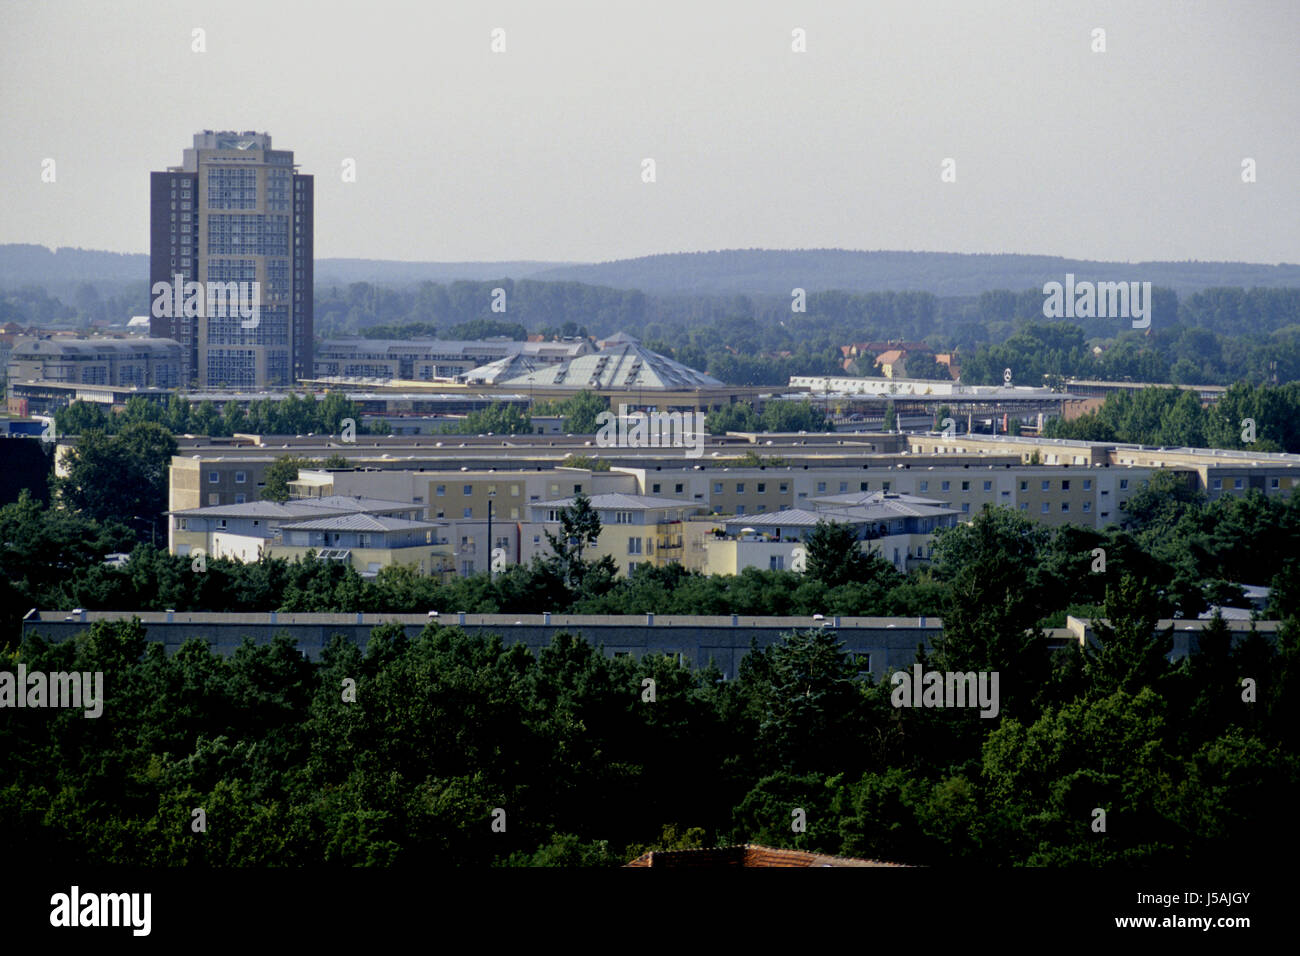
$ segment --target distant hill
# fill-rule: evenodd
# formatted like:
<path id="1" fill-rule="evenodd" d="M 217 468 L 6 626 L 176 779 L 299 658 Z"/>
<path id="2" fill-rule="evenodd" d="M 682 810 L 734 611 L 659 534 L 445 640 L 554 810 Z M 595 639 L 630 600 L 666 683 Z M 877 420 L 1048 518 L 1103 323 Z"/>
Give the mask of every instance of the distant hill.
<path id="1" fill-rule="evenodd" d="M 1148 281 L 1183 294 L 1218 286 L 1300 287 L 1300 264 L 1274 266 L 1232 262 L 1160 262 L 1130 263 L 1077 260 L 1051 256 L 843 250 L 750 250 L 667 254 L 588 265 L 558 267 L 537 273 L 533 279 L 574 281 L 618 288 L 636 288 L 648 294 L 698 293 L 729 294 L 771 293 L 789 295 L 792 288 L 861 292 L 926 291 L 939 296 L 974 295 L 992 289 L 1022 290 L 1041 287 L 1046 281 L 1062 281 L 1067 272 L 1092 281 Z"/>
<path id="2" fill-rule="evenodd" d="M 413 283 L 427 281 L 445 283 L 457 280 L 479 281 L 506 278 L 514 279 L 533 278 L 540 272 L 556 268 L 569 268 L 571 264 L 531 261 L 484 262 L 410 262 L 383 260 L 334 258 L 315 260 L 315 279 L 317 284 L 348 284 L 354 282 L 395 283 Z"/>
<path id="3" fill-rule="evenodd" d="M 114 283 L 147 281 L 149 269 L 148 254 L 128 254 L 69 248 L 52 251 L 44 246 L 29 244 L 0 244 L 0 285 L 11 287 L 26 284 L 51 285 L 85 281 Z M 346 284 L 363 281 L 390 284 L 416 283 L 421 281 L 450 282 L 458 279 L 477 280 L 530 278 L 542 270 L 568 267 L 567 263 L 522 261 L 502 262 L 412 262 L 339 258 L 324 258 L 315 261 L 315 277 L 318 284 Z"/>
<path id="4" fill-rule="evenodd" d="M 83 281 L 120 283 L 147 280 L 149 267 L 147 254 L 126 254 L 76 248 L 62 248 L 54 252 L 44 246 L 31 244 L 0 244 L 0 285 L 17 286 L 26 284 L 49 285 Z"/>
<path id="5" fill-rule="evenodd" d="M 925 290 L 939 296 L 967 296 L 994 289 L 1021 290 L 1041 287 L 1046 281 L 1061 281 L 1067 272 L 1092 281 L 1149 281 L 1183 295 L 1211 287 L 1300 287 L 1300 266 L 1200 261 L 1127 263 L 1077 260 L 1048 256 L 837 250 L 751 250 L 667 254 L 592 264 L 527 261 L 442 263 L 337 258 L 315 260 L 317 285 L 369 282 L 394 285 L 431 281 L 445 283 L 461 279 L 479 281 L 503 278 L 582 283 L 620 289 L 637 289 L 652 295 L 695 294 L 788 294 L 795 286 L 811 291 L 839 290 L 857 292 Z M 0 244 L 0 286 L 12 287 L 30 283 L 55 287 L 78 282 L 140 282 L 148 279 L 148 256 L 66 248 L 54 252 L 37 244 Z"/>

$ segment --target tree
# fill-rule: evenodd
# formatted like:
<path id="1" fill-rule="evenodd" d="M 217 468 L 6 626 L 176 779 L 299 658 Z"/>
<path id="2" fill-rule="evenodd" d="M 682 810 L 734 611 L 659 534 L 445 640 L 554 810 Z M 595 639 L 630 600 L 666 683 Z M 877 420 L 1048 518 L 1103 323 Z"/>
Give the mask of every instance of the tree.
<path id="1" fill-rule="evenodd" d="M 905 371 L 908 378 L 927 380 L 947 380 L 951 378 L 947 367 L 936 360 L 933 354 L 922 352 L 913 352 L 908 354 L 904 364 Z"/>
<path id="2" fill-rule="evenodd" d="M 608 400 L 590 391 L 584 390 L 579 392 L 563 404 L 561 413 L 565 419 L 565 427 L 568 432 L 574 434 L 594 434 L 600 428 L 596 417 L 609 408 Z"/>
<path id="3" fill-rule="evenodd" d="M 1160 470 L 1153 473 L 1147 484 L 1129 497 L 1122 506 L 1124 527 L 1142 530 L 1148 528 L 1168 533 L 1188 511 L 1205 503 L 1205 496 L 1193 487 L 1186 478 L 1166 470 Z"/>
<path id="4" fill-rule="evenodd" d="M 264 487 L 261 493 L 261 499 L 270 501 L 283 502 L 290 498 L 289 482 L 297 480 L 301 469 L 315 467 L 319 463 L 305 457 L 289 455 L 282 455 L 269 465 L 264 474 Z"/>
<path id="5" fill-rule="evenodd" d="M 798 432 L 802 431 L 817 432 L 833 431 L 833 427 L 821 410 L 813 407 L 807 399 L 800 401 L 771 401 L 766 404 L 762 416 L 762 423 L 765 431 L 774 432 Z"/>
<path id="6" fill-rule="evenodd" d="M 1104 606 L 1106 620 L 1093 622 L 1099 646 L 1086 648 L 1086 669 L 1095 697 L 1105 697 L 1120 690 L 1133 696 L 1147 686 L 1154 689 L 1170 668 L 1167 656 L 1172 646 L 1171 632 L 1156 630 L 1159 614 L 1151 598 L 1149 586 L 1126 573 L 1118 585 L 1107 588 Z"/>
<path id="7" fill-rule="evenodd" d="M 561 463 L 561 467 L 567 467 L 592 470 L 593 471 L 611 471 L 611 463 L 607 460 L 585 455 L 580 455 L 570 453 Z"/>
<path id="8" fill-rule="evenodd" d="M 461 434 L 483 434 L 487 433 L 512 435 L 531 433 L 532 428 L 530 415 L 516 406 L 494 401 L 488 408 L 470 412 L 454 431 Z"/>
<path id="9" fill-rule="evenodd" d="M 895 405 L 892 401 L 887 404 L 884 415 L 883 429 L 888 432 L 892 432 L 897 431 L 898 426 Z"/>
<path id="10" fill-rule="evenodd" d="M 598 514 L 591 506 L 589 497 L 580 492 L 574 497 L 572 505 L 559 508 L 560 534 L 555 536 L 548 529 L 544 532 L 553 553 L 552 561 L 567 584 L 580 586 L 587 570 L 583 558 L 584 550 L 595 543 L 601 531 L 601 524 Z"/>
<path id="11" fill-rule="evenodd" d="M 734 403 L 707 413 L 705 421 L 706 429 L 713 435 L 720 435 L 731 431 L 742 432 L 756 432 L 762 429 L 761 419 L 755 413 L 752 406 L 746 403 Z"/>
<path id="12" fill-rule="evenodd" d="M 828 587 L 834 587 L 853 581 L 862 580 L 869 576 L 872 562 L 870 557 L 863 552 L 852 524 L 819 520 L 810 533 L 806 542 L 807 556 L 807 572 L 809 576 L 824 583 Z"/>
<path id="13" fill-rule="evenodd" d="M 172 458 L 177 452 L 178 446 L 171 433 L 156 422 L 141 422 L 124 427 L 116 438 L 132 468 L 132 474 L 141 486 L 133 504 L 133 515 L 137 514 L 153 520 L 167 510 L 169 495 L 169 477 Z"/>
<path id="14" fill-rule="evenodd" d="M 106 414 L 100 404 L 77 400 L 55 412 L 56 431 L 58 435 L 81 435 L 92 430 L 111 431 L 115 423 L 111 412 Z"/>
<path id="15" fill-rule="evenodd" d="M 62 504 L 97 521 L 119 520 L 125 523 L 141 518 L 152 521 L 166 509 L 168 469 L 178 446 L 165 428 L 155 423 L 143 422 L 127 426 L 119 436 L 109 436 L 99 431 L 88 431 L 67 455 L 65 476 L 52 478 L 52 486 Z"/>

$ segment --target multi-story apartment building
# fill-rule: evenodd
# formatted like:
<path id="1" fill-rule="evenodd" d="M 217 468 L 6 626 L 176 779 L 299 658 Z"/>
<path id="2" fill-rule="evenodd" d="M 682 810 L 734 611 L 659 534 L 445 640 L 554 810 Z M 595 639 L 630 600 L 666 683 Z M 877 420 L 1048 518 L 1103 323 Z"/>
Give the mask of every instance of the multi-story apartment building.
<path id="1" fill-rule="evenodd" d="M 150 279 L 153 298 L 151 334 L 179 341 L 182 351 L 181 383 L 203 387 L 280 387 L 313 375 L 313 176 L 297 173 L 292 151 L 272 149 L 270 134 L 206 130 L 195 135 L 192 148 L 184 150 L 182 165 L 151 174 L 151 238 Z M 237 282 L 241 292 L 256 291 L 256 321 L 211 295 L 213 290 Z"/>
<path id="2" fill-rule="evenodd" d="M 292 559 L 312 551 L 321 559 L 348 564 L 364 576 L 374 575 L 383 567 L 398 564 L 410 565 L 420 574 L 451 574 L 454 566 L 444 523 L 421 520 L 422 510 L 404 502 L 338 495 L 291 500 L 286 502 L 254 501 L 243 504 L 171 511 L 168 534 L 169 548 L 175 554 L 254 561 L 265 555 Z"/>
<path id="3" fill-rule="evenodd" d="M 1018 438 L 911 436 L 911 452 L 881 453 L 875 440 L 785 435 L 763 437 L 762 454 L 778 464 L 742 464 L 740 449 L 755 447 L 742 438 L 712 439 L 708 456 L 695 462 L 670 449 L 609 449 L 613 463 L 609 471 L 561 466 L 568 455 L 591 455 L 590 439 L 520 435 L 508 439 L 459 436 L 446 440 L 367 438 L 363 446 L 330 439 L 286 436 L 263 445 L 206 446 L 189 439 L 172 463 L 172 510 L 258 500 L 264 469 L 280 454 L 314 458 L 341 455 L 353 466 L 349 470 L 306 471 L 292 487 L 295 496 L 356 495 L 409 503 L 428 522 L 443 522 L 457 573 L 487 570 L 490 554 L 498 548 L 508 565 L 548 552 L 545 531 L 556 528 L 548 513 L 576 495 L 618 495 L 670 502 L 684 514 L 679 530 L 649 507 L 605 509 L 614 514 L 631 510 L 637 531 L 616 530 L 605 548 L 624 573 L 634 562 L 676 560 L 699 569 L 752 566 L 749 558 L 707 557 L 707 541 L 775 533 L 777 523 L 797 527 L 800 516 L 872 503 L 909 505 L 908 495 L 967 521 L 988 505 L 1012 508 L 1043 524 L 1102 528 L 1122 520 L 1124 504 L 1159 470 L 1168 470 L 1210 495 L 1289 494 L 1300 484 L 1300 456 L 1191 449 L 1160 449 Z M 928 559 L 931 528 L 904 524 L 895 530 L 908 540 L 880 543 L 884 557 L 903 569 Z M 759 528 L 764 519 L 775 523 L 765 532 Z M 771 554 L 757 564 L 770 567 Z"/>
<path id="4" fill-rule="evenodd" d="M 772 570 L 802 570 L 808 537 L 820 521 L 843 523 L 852 527 L 863 551 L 877 555 L 903 572 L 929 561 L 935 531 L 957 524 L 959 512 L 936 501 L 905 495 L 877 492 L 829 496 L 813 500 L 811 508 L 790 508 L 765 514 L 738 516 L 721 521 L 695 520 L 688 526 L 683 564 L 710 574 L 737 574 L 747 567 Z"/>
<path id="5" fill-rule="evenodd" d="M 684 526 L 688 519 L 704 510 L 700 505 L 686 500 L 619 493 L 589 495 L 591 508 L 601 520 L 601 531 L 597 540 L 584 554 L 584 560 L 596 561 L 610 555 L 621 574 L 629 574 L 641 563 L 661 566 L 671 563 L 682 563 L 685 552 Z M 573 505 L 576 497 L 569 497 L 531 504 L 532 543 L 525 551 L 525 560 L 530 560 L 533 554 L 549 554 L 550 548 L 543 529 L 558 537 L 561 528 L 560 511 Z"/>

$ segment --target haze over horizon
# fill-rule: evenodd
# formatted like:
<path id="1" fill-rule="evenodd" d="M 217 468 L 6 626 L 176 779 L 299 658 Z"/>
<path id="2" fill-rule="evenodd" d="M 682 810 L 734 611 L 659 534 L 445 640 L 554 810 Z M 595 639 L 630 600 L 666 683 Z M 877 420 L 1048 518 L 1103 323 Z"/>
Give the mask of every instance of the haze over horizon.
<path id="1" fill-rule="evenodd" d="M 665 2 L 650 10 L 617 10 L 578 1 L 535 6 L 509 1 L 449 10 L 371 3 L 363 16 L 341 1 L 267 8 L 244 0 L 213 7 L 148 1 L 107 13 L 99 3 L 78 2 L 0 7 L 1 242 L 138 253 L 148 250 L 148 173 L 177 164 L 196 130 L 264 130 L 316 180 L 316 257 L 421 262 L 607 262 L 648 255 L 731 249 L 901 251 L 1045 255 L 1099 261 L 1300 262 L 1300 57 L 1300 7 L 1282 2 L 1093 4 L 1082 10 L 1044 10 L 1030 3 L 883 5 Z M 656 160 L 656 182 L 642 182 L 642 159 Z M 41 182 L 42 162 L 56 160 L 56 182 Z M 1257 163 L 1257 182 L 1241 181 L 1246 157 Z M 795 28 L 806 30 L 806 52 L 791 51 Z M 505 52 L 491 52 L 494 28 L 505 29 Z M 956 182 L 941 182 L 941 163 L 956 162 Z M 1106 52 L 1091 52 L 1097 27 L 1106 30 Z M 342 182 L 341 166 L 356 162 L 356 182 Z M 205 52 L 192 51 L 195 28 L 204 30 Z"/>

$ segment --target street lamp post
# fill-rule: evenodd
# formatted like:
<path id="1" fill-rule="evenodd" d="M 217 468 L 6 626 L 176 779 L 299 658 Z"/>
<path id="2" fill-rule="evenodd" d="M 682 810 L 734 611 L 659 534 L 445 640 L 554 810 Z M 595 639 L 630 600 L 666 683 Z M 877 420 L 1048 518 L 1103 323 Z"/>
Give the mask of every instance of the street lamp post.
<path id="1" fill-rule="evenodd" d="M 489 574 L 490 581 L 494 578 L 494 544 L 492 532 L 493 524 L 493 503 L 495 492 L 489 490 L 488 497 L 487 540 L 488 546 Z"/>

